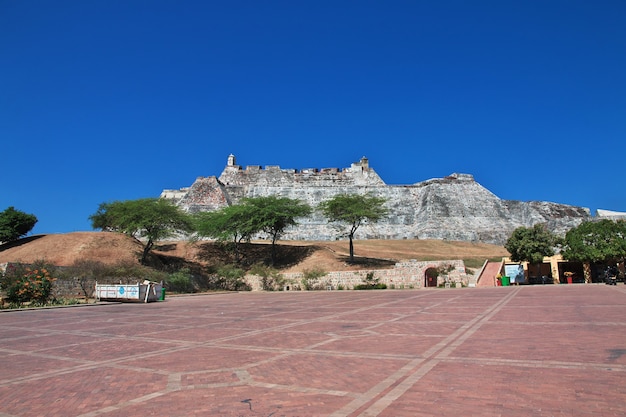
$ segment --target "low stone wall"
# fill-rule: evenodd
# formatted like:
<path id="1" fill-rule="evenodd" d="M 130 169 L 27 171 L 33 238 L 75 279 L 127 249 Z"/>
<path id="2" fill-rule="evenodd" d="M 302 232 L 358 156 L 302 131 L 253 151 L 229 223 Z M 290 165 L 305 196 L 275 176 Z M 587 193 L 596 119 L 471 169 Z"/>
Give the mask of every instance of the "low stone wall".
<path id="1" fill-rule="evenodd" d="M 356 285 L 363 284 L 367 276 L 371 273 L 378 282 L 386 284 L 388 289 L 417 289 L 425 286 L 426 271 L 431 268 L 452 267 L 451 271 L 447 274 L 452 286 L 461 285 L 467 285 L 470 277 L 466 274 L 464 262 L 460 260 L 426 261 L 410 260 L 396 263 L 393 269 L 385 269 L 350 271 L 336 271 L 328 272 L 322 277 L 309 281 L 309 285 L 317 289 L 353 289 Z M 303 273 L 282 274 L 285 281 L 283 290 L 304 290 L 302 283 L 304 277 Z M 251 287 L 253 291 L 259 291 L 263 289 L 261 276 L 248 275 L 245 280 Z M 445 281 L 445 276 L 439 275 L 437 285 L 442 285 Z"/>

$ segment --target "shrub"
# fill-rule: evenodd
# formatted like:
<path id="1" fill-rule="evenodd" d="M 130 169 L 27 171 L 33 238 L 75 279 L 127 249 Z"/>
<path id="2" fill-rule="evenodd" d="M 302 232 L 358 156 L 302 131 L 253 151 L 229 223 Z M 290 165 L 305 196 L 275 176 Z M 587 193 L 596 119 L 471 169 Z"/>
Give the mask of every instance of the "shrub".
<path id="1" fill-rule="evenodd" d="M 33 265 L 13 264 L 8 267 L 3 277 L 1 287 L 6 293 L 6 297 L 9 302 L 19 304 L 29 302 L 33 302 L 39 304 L 46 304 L 49 300 L 51 296 L 53 282 L 57 279 L 52 277 L 56 269 L 53 265 L 48 264 L 44 261 L 37 261 Z"/>
<path id="2" fill-rule="evenodd" d="M 69 267 L 64 271 L 64 275 L 75 279 L 81 290 L 85 299 L 89 299 L 92 296 L 94 288 L 94 283 L 103 277 L 106 276 L 108 267 L 103 263 L 95 260 L 77 260 Z"/>
<path id="3" fill-rule="evenodd" d="M 275 269 L 260 263 L 257 264 L 253 265 L 249 272 L 251 274 L 256 275 L 261 277 L 262 290 L 268 291 L 281 290 L 285 283 L 285 278 Z"/>
<path id="4" fill-rule="evenodd" d="M 132 262 L 122 262 L 112 265 L 108 265 L 98 261 L 90 260 L 78 260 L 62 272 L 64 276 L 75 280 L 83 292 L 83 296 L 87 299 L 92 296 L 95 282 L 102 284 L 143 282 L 145 280 L 156 282 L 166 281 L 169 276 L 167 273 Z"/>
<path id="5" fill-rule="evenodd" d="M 247 284 L 243 278 L 245 275 L 245 271 L 233 265 L 224 265 L 218 268 L 216 272 L 218 279 L 217 286 L 222 289 L 226 290 L 241 291 L 241 290 L 248 291 L 250 290 L 250 286 Z"/>
<path id="6" fill-rule="evenodd" d="M 320 290 L 325 287 L 324 282 L 320 282 L 320 278 L 328 274 L 327 272 L 318 267 L 317 267 L 310 270 L 306 268 L 303 272 L 303 277 L 301 280 L 302 289 L 307 290 Z"/>
<path id="7" fill-rule="evenodd" d="M 387 285 L 383 283 L 376 283 L 378 284 L 371 285 L 367 284 L 363 284 L 355 285 L 354 288 L 356 290 L 362 290 L 381 289 L 386 289 Z"/>
<path id="8" fill-rule="evenodd" d="M 170 274 L 169 274 L 165 280 L 164 283 L 166 289 L 175 293 L 191 293 L 196 291 L 192 283 L 191 276 L 190 272 L 188 268 L 183 268 L 178 271 Z"/>
<path id="9" fill-rule="evenodd" d="M 134 280 L 138 282 L 141 282 L 145 280 L 149 280 L 155 282 L 165 281 L 167 277 L 167 273 L 135 263 L 131 261 L 121 262 L 111 266 L 107 266 L 105 273 L 107 277 L 114 278 L 121 278 L 130 282 Z"/>
<path id="10" fill-rule="evenodd" d="M 365 279 L 363 284 L 355 285 L 354 288 L 356 290 L 382 289 L 386 289 L 387 285 L 379 282 L 379 278 L 374 278 L 374 272 L 368 272 Z"/>

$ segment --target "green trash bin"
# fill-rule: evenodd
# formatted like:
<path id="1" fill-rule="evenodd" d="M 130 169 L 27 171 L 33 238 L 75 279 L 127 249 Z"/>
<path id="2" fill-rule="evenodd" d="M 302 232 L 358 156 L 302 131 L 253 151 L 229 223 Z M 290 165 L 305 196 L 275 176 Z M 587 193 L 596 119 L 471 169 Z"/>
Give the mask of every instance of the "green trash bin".
<path id="1" fill-rule="evenodd" d="M 501 276 L 502 286 L 510 286 L 510 277 L 506 276 Z"/>
<path id="2" fill-rule="evenodd" d="M 160 301 L 164 301 L 165 299 L 165 293 L 166 291 L 164 287 L 163 286 L 161 290 L 161 294 L 159 300 Z"/>

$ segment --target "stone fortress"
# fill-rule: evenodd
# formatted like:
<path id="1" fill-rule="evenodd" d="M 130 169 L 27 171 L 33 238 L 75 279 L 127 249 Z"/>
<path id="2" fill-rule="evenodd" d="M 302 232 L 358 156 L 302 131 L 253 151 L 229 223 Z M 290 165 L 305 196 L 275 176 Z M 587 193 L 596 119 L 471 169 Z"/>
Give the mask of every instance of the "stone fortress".
<path id="1" fill-rule="evenodd" d="M 355 239 L 442 239 L 502 244 L 506 241 L 514 229 L 521 226 L 530 227 L 541 222 L 557 234 L 563 235 L 566 231 L 591 218 L 589 209 L 550 202 L 502 200 L 475 181 L 472 175 L 455 173 L 443 178 L 432 179 L 408 185 L 388 185 L 378 175 L 365 157 L 347 168 L 301 169 L 283 169 L 278 166 L 248 166 L 244 168 L 236 164 L 235 156 L 231 154 L 228 158 L 226 166 L 220 176 L 199 177 L 191 186 L 176 190 L 163 190 L 161 197 L 173 200 L 178 205 L 188 212 L 210 211 L 238 203 L 243 197 L 256 197 L 273 195 L 301 200 L 314 207 L 338 194 L 369 194 L 387 199 L 389 215 L 378 223 L 370 225 L 364 224 L 357 231 Z M 298 226 L 288 230 L 282 239 L 299 240 L 335 240 L 341 235 L 335 224 L 331 224 L 317 211 L 312 216 L 298 220 Z"/>

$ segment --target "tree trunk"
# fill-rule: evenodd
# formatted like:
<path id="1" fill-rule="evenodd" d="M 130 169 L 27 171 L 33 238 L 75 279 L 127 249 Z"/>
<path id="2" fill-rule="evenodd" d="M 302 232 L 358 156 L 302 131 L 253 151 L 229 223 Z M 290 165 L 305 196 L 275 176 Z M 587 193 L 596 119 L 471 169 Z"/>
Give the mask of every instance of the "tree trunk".
<path id="1" fill-rule="evenodd" d="M 277 235 L 276 233 L 272 235 L 271 255 L 271 264 L 272 268 L 275 264 L 276 262 L 276 245 Z"/>
<path id="2" fill-rule="evenodd" d="M 557 275 L 552 277 L 553 281 L 553 284 L 560 284 L 560 278 L 558 274 Z M 538 264 L 538 267 L 541 274 L 541 265 L 543 264 Z"/>
<path id="3" fill-rule="evenodd" d="M 235 236 L 234 243 L 234 249 L 235 259 L 235 263 L 238 264 L 240 263 L 240 255 L 239 248 L 240 240 L 236 237 Z"/>
<path id="4" fill-rule="evenodd" d="M 352 232 L 349 236 L 349 261 L 350 263 L 354 263 L 354 255 L 353 238 L 353 234 Z"/>
<path id="5" fill-rule="evenodd" d="M 592 282 L 591 275 L 591 266 L 589 262 L 584 262 L 583 265 L 583 271 L 585 283 L 590 283 Z"/>
<path id="6" fill-rule="evenodd" d="M 154 244 L 152 240 L 150 238 L 144 247 L 142 255 L 141 262 L 142 265 L 146 265 L 146 262 L 148 254 L 152 248 Z"/>

